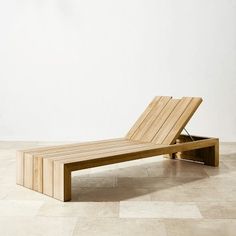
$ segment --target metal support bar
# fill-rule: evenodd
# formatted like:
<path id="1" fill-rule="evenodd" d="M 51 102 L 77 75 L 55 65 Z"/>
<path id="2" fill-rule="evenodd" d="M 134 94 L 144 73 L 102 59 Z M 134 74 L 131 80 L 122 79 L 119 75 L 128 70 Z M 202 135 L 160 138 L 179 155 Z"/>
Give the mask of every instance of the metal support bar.
<path id="1" fill-rule="evenodd" d="M 184 130 L 190 138 L 193 142 L 194 141 L 193 137 L 190 135 L 186 128 L 184 128 Z"/>

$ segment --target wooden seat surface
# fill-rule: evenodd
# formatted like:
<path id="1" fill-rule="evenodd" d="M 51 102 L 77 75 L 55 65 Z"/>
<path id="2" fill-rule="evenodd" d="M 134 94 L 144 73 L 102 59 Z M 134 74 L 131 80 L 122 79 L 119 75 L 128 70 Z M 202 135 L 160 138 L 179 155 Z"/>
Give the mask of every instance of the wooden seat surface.
<path id="1" fill-rule="evenodd" d="M 42 191 L 42 182 L 43 176 L 47 180 L 48 178 L 46 169 L 54 168 L 52 166 L 54 161 L 59 161 L 65 163 L 82 162 L 109 156 L 117 155 L 132 152 L 136 152 L 145 150 L 159 146 L 154 144 L 130 140 L 124 138 L 122 139 L 114 139 L 91 142 L 73 144 L 65 145 L 61 145 L 49 147 L 37 148 L 25 150 L 18 152 L 18 157 L 22 163 L 20 166 L 21 170 L 18 171 L 19 174 L 24 173 L 18 176 L 18 182 L 27 187 L 38 191 L 38 190 Z"/>

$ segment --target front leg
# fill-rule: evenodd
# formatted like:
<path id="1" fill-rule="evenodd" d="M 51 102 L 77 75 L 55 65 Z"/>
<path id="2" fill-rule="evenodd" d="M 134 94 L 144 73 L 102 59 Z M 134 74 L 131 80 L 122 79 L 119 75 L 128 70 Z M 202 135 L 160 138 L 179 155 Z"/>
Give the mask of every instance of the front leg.
<path id="1" fill-rule="evenodd" d="M 67 168 L 65 164 L 60 162 L 61 161 L 54 161 L 54 176 L 53 197 L 61 201 L 70 201 L 71 199 L 71 171 Z"/>

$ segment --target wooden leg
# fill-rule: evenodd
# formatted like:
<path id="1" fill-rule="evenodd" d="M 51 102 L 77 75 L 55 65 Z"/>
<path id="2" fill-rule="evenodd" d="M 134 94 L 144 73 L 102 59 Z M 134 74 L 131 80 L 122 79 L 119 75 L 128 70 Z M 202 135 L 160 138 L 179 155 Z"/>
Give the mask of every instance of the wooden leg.
<path id="1" fill-rule="evenodd" d="M 162 156 L 165 158 L 172 159 L 176 159 L 176 153 L 171 153 L 173 154 L 168 154 Z"/>
<path id="2" fill-rule="evenodd" d="M 201 154 L 204 161 L 204 163 L 205 165 L 214 166 L 216 167 L 219 166 L 219 143 L 218 141 L 215 145 L 207 148 L 206 147 L 204 151 L 203 149 Z"/>
<path id="3" fill-rule="evenodd" d="M 53 197 L 59 200 L 64 201 L 70 201 L 71 199 L 71 171 L 62 163 L 55 161 L 54 164 L 54 170 Z"/>

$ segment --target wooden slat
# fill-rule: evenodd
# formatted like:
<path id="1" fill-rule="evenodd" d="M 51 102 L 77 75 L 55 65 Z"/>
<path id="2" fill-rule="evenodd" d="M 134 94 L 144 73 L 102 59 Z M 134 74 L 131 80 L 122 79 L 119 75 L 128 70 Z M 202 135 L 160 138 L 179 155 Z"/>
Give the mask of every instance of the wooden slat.
<path id="1" fill-rule="evenodd" d="M 43 193 L 49 196 L 53 196 L 53 181 L 54 183 L 53 177 L 54 173 L 53 171 L 54 169 L 53 162 L 49 162 L 47 159 L 43 159 Z"/>
<path id="2" fill-rule="evenodd" d="M 43 192 L 43 161 L 41 157 L 39 157 L 38 160 L 38 168 L 39 166 L 38 171 L 38 177 L 37 175 L 38 181 L 38 186 L 37 191 L 42 192 Z"/>
<path id="3" fill-rule="evenodd" d="M 128 145 L 130 144 L 130 140 L 122 139 L 123 140 L 116 141 L 112 141 L 112 142 L 108 140 L 107 142 L 95 143 L 89 143 L 85 145 L 82 145 L 78 146 L 68 149 L 60 149 L 58 150 L 56 149 L 52 151 L 42 152 L 35 152 L 31 153 L 31 155 L 36 156 L 42 156 L 45 158 L 53 156 L 58 156 L 65 155 L 69 154 L 78 153 L 92 149 L 96 149 L 110 147 L 117 146 Z M 134 141 L 133 143 L 135 143 Z"/>
<path id="4" fill-rule="evenodd" d="M 182 131 L 192 116 L 199 106 L 201 104 L 202 100 L 201 98 L 192 98 L 191 102 L 189 104 L 183 113 L 174 125 L 162 143 L 165 144 L 171 144 L 175 141 Z"/>
<path id="5" fill-rule="evenodd" d="M 165 107 L 171 99 L 171 97 L 161 97 L 161 99 L 159 99 L 147 115 L 143 121 L 136 130 L 133 136 L 132 135 L 132 140 L 142 140 L 146 132 L 151 128 L 152 128 L 152 125 L 155 120 L 160 114 Z"/>
<path id="6" fill-rule="evenodd" d="M 16 183 L 20 185 L 24 185 L 24 153 L 20 151 L 17 151 L 16 156 Z"/>
<path id="7" fill-rule="evenodd" d="M 38 188 L 39 190 L 39 186 L 38 173 L 39 167 L 38 163 L 38 159 L 34 159 L 33 157 L 33 189 L 37 191 Z"/>
<path id="8" fill-rule="evenodd" d="M 50 186 L 52 189 L 52 193 L 53 197 L 60 200 L 60 199 L 64 199 L 64 183 L 65 185 L 64 178 L 64 165 L 60 163 L 55 163 L 54 168 L 53 174 L 54 184 Z"/>
<path id="9" fill-rule="evenodd" d="M 33 160 L 32 156 L 26 153 L 25 155 L 24 153 L 24 186 L 28 188 L 33 189 Z"/>
<path id="10" fill-rule="evenodd" d="M 132 146 L 132 148 L 119 148 L 107 150 L 104 152 L 95 152 L 97 151 L 90 152 L 76 156 L 72 156 L 63 159 L 55 158 L 54 161 L 61 161 L 64 163 L 72 163 L 75 161 L 83 161 L 95 159 L 98 157 L 105 157 L 122 154 L 126 153 L 139 152 L 155 148 L 165 147 L 167 145 L 149 144 L 142 144 L 138 145 Z"/>
<path id="11" fill-rule="evenodd" d="M 171 131 L 176 123 L 190 103 L 192 99 L 192 98 L 185 97 L 181 99 L 181 100 L 173 110 L 170 115 L 166 120 L 161 128 L 155 136 L 152 142 L 158 144 L 162 144 L 165 139 L 170 131 Z"/>
<path id="12" fill-rule="evenodd" d="M 96 141 L 83 142 L 74 144 L 58 145 L 55 146 L 41 147 L 29 149 L 21 150 L 19 151 L 22 152 L 32 154 L 36 154 L 42 153 L 46 154 L 47 153 L 52 153 L 62 151 L 70 150 L 79 148 L 84 146 L 88 146 L 96 144 L 108 143 L 113 142 L 118 142 L 127 139 L 121 138 L 117 138 L 115 139 L 111 139 Z"/>
<path id="13" fill-rule="evenodd" d="M 34 167 L 33 182 L 33 188 L 35 191 L 42 192 L 43 190 L 43 158 L 39 157 L 35 158 L 34 156 L 33 161 L 34 165 L 33 169 Z"/>
<path id="14" fill-rule="evenodd" d="M 174 99 L 170 100 L 163 110 L 161 112 L 159 116 L 157 117 L 156 118 L 151 127 L 147 130 L 145 134 L 142 138 L 142 141 L 147 142 L 151 142 L 155 136 L 162 127 L 165 122 L 172 112 L 173 110 L 177 105 L 180 100 L 178 99 Z"/>
<path id="15" fill-rule="evenodd" d="M 132 137 L 135 133 L 136 131 L 142 123 L 146 117 L 152 109 L 157 103 L 161 98 L 162 97 L 158 96 L 153 99 L 153 100 L 148 106 L 139 118 L 132 127 L 126 136 L 126 138 L 131 139 L 132 139 Z"/>
<path id="16" fill-rule="evenodd" d="M 101 149 L 95 149 L 97 148 L 85 151 L 82 152 L 73 154 L 65 155 L 60 156 L 56 155 L 53 156 L 48 158 L 44 158 L 43 157 L 44 161 L 49 160 L 54 160 L 52 161 L 59 160 L 69 160 L 75 158 L 79 158 L 89 156 L 95 154 L 102 154 L 118 151 L 125 151 L 132 150 L 138 148 L 148 148 L 151 146 L 155 145 L 156 144 L 146 143 L 132 143 L 129 145 L 124 145 L 113 147 L 108 147 Z"/>

